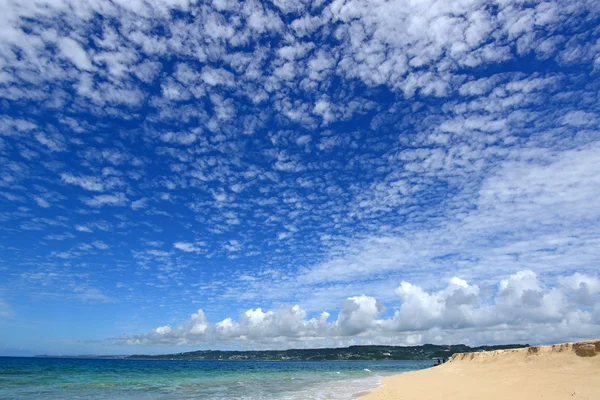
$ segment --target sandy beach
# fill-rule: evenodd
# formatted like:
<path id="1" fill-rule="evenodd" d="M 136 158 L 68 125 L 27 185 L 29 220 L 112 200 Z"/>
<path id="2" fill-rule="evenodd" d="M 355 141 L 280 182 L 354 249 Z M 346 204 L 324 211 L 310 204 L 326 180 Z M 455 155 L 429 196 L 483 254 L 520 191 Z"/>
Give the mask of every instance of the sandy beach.
<path id="1" fill-rule="evenodd" d="M 383 387 L 374 390 L 362 398 L 370 400 L 417 400 L 462 399 L 485 400 L 573 399 L 600 400 L 600 340 L 560 344 L 550 346 L 540 346 L 511 350 L 503 350 L 487 352 L 455 354 L 446 364 L 429 369 L 388 377 L 383 380 Z"/>

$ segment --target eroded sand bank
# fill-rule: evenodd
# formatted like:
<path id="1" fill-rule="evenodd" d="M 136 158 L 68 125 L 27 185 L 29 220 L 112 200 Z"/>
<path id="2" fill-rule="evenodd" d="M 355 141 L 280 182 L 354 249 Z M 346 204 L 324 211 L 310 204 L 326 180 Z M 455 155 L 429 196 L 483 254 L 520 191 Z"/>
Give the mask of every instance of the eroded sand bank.
<path id="1" fill-rule="evenodd" d="M 550 346 L 539 346 L 520 349 L 473 353 L 463 353 L 454 355 L 448 363 L 433 368 L 389 377 L 383 380 L 384 387 L 375 390 L 360 399 L 370 400 L 396 399 L 400 400 L 459 399 L 487 400 L 572 399 L 581 399 L 600 400 L 600 340 L 561 344 Z"/>

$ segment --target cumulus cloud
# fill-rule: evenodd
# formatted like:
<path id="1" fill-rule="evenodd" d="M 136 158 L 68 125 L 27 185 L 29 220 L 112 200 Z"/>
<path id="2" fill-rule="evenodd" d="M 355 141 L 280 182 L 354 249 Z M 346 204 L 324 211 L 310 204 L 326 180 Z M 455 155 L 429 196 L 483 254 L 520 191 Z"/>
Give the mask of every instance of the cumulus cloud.
<path id="1" fill-rule="evenodd" d="M 375 318 L 382 308 L 382 304 L 379 304 L 374 298 L 362 295 L 348 298 L 341 305 L 338 318 L 336 324 L 343 333 L 350 336 L 364 332 L 372 328 L 375 322 Z"/>
<path id="2" fill-rule="evenodd" d="M 595 298 L 600 292 L 600 281 L 597 277 L 589 276 L 579 273 L 575 273 L 574 275 L 561 277 L 558 280 L 561 286 L 562 286 L 571 293 L 570 300 L 581 306 L 595 306 L 596 301 Z"/>
<path id="3" fill-rule="evenodd" d="M 171 331 L 171 327 L 168 325 L 164 326 L 162 326 L 155 329 L 155 332 L 160 335 L 169 334 Z"/>
<path id="4" fill-rule="evenodd" d="M 375 298 L 363 295 L 348 298 L 341 303 L 336 320 L 329 320 L 330 313 L 324 312 L 312 318 L 298 305 L 281 307 L 275 310 L 249 309 L 235 320 L 230 317 L 210 325 L 202 309 L 178 327 L 162 326 L 146 334 L 125 336 L 116 341 L 121 344 L 148 345 L 198 345 L 216 342 L 225 343 L 249 343 L 261 346 L 310 346 L 342 341 L 368 343 L 389 343 L 403 337 L 407 344 L 416 337 L 439 337 L 438 341 L 459 338 L 470 343 L 481 343 L 484 337 L 500 338 L 504 341 L 519 341 L 524 330 L 530 333 L 530 340 L 539 343 L 559 337 L 576 338 L 597 333 L 600 327 L 597 311 L 600 304 L 600 281 L 597 276 L 576 274 L 558 279 L 557 286 L 546 287 L 531 270 L 522 270 L 500 281 L 493 293 L 483 294 L 478 286 L 456 277 L 451 278 L 446 288 L 436 292 L 428 292 L 408 282 L 402 282 L 396 291 L 398 298 L 392 306 L 394 313 L 388 317 L 383 316 L 384 307 Z M 486 332 L 480 337 L 473 332 Z"/>

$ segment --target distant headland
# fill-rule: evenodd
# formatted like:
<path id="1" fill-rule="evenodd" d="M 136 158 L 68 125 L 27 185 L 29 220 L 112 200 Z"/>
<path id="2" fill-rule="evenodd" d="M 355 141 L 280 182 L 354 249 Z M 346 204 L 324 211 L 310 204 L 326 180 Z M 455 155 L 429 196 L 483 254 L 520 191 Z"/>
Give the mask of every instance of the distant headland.
<path id="1" fill-rule="evenodd" d="M 237 351 L 205 350 L 159 355 L 131 355 L 123 358 L 137 360 L 241 360 L 264 361 L 332 361 L 391 360 L 425 360 L 439 358 L 448 358 L 457 353 L 461 353 L 521 348 L 528 347 L 528 344 L 514 344 L 471 347 L 463 344 L 453 345 L 442 345 L 426 344 L 417 346 L 358 345 L 349 347 L 337 348 L 299 349 L 279 350 Z"/>

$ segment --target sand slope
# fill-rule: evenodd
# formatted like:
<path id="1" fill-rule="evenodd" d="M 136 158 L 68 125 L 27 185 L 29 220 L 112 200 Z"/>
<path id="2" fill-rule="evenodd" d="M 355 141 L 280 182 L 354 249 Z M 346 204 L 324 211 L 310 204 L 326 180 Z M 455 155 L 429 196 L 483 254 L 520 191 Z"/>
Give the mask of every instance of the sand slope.
<path id="1" fill-rule="evenodd" d="M 361 399 L 397 399 L 401 400 L 458 399 L 488 400 L 527 399 L 587 399 L 600 400 L 600 340 L 583 342 L 476 353 L 467 353 L 455 354 L 447 364 L 433 368 L 389 377 L 382 380 L 385 386 L 373 391 Z"/>

